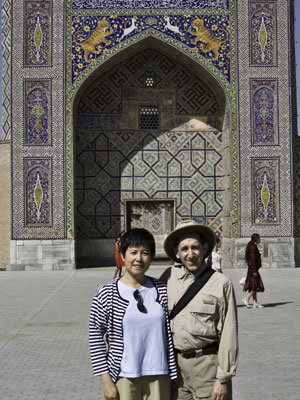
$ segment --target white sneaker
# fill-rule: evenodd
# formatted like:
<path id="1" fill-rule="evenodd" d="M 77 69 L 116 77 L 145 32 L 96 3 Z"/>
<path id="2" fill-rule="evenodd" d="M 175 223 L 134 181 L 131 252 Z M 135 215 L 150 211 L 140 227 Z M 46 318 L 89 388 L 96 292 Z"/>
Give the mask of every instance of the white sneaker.
<path id="1" fill-rule="evenodd" d="M 264 306 L 260 304 L 256 303 L 257 304 L 253 304 L 253 308 L 264 308 Z"/>
<path id="2" fill-rule="evenodd" d="M 248 308 L 249 308 L 253 307 L 247 302 L 246 298 L 242 298 L 242 301 L 244 305 Z"/>

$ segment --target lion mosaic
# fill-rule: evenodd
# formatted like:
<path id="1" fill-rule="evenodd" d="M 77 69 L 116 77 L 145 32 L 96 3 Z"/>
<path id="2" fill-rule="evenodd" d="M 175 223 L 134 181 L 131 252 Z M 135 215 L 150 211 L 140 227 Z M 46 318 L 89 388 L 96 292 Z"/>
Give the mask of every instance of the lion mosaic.
<path id="1" fill-rule="evenodd" d="M 219 57 L 219 49 L 222 44 L 227 41 L 228 37 L 228 33 L 226 31 L 226 37 L 216 37 L 205 27 L 203 19 L 197 18 L 192 23 L 192 28 L 197 30 L 189 29 L 188 32 L 196 37 L 192 41 L 193 45 L 198 45 L 201 50 L 206 53 L 213 51 L 215 55 L 212 60 L 216 61 Z"/>
<path id="2" fill-rule="evenodd" d="M 103 51 L 103 47 L 100 46 L 101 43 L 104 43 L 106 47 L 112 42 L 106 37 L 110 36 L 105 32 L 110 28 L 110 22 L 104 19 L 99 19 L 96 28 L 92 33 L 87 39 L 83 41 L 75 40 L 76 43 L 81 46 L 84 52 L 84 60 L 88 63 L 91 61 L 88 56 L 92 53 L 95 54 L 99 54 Z"/>

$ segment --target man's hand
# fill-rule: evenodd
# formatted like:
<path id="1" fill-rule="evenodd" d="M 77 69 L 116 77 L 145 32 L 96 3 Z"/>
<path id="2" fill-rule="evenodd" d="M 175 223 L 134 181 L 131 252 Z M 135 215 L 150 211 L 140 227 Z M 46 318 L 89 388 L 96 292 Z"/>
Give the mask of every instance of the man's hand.
<path id="1" fill-rule="evenodd" d="M 226 400 L 227 398 L 227 385 L 226 383 L 222 384 L 220 383 L 218 379 L 217 379 L 214 384 L 212 390 L 212 400 Z"/>
<path id="2" fill-rule="evenodd" d="M 115 384 L 108 373 L 106 373 L 102 375 L 101 376 L 103 388 L 104 398 L 107 400 L 119 400 L 119 394 L 117 388 Z"/>

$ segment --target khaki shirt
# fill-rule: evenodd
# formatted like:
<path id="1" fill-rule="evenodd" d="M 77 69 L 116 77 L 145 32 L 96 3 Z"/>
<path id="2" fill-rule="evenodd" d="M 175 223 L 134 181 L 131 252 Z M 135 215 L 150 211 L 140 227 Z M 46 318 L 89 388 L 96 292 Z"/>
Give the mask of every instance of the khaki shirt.
<path id="1" fill-rule="evenodd" d="M 171 322 L 171 329 L 173 336 L 174 347 L 181 350 L 188 349 L 200 349 L 214 342 L 219 342 L 217 378 L 228 379 L 234 375 L 236 370 L 238 353 L 237 316 L 236 304 L 234 291 L 232 283 L 224 274 L 215 273 L 189 303 Z M 167 283 L 168 295 L 168 308 L 170 312 L 176 303 L 182 296 L 187 289 L 199 275 L 206 266 L 204 263 L 196 275 L 185 272 L 183 265 L 175 266 L 171 268 L 171 275 Z"/>

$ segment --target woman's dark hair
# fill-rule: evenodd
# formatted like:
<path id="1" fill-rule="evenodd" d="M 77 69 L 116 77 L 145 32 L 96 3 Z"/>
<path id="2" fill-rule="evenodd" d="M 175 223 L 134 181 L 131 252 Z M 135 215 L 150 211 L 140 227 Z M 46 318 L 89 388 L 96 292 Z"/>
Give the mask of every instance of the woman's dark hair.
<path id="1" fill-rule="evenodd" d="M 155 241 L 153 236 L 150 232 L 145 229 L 141 228 L 133 228 L 125 233 L 121 236 L 120 249 L 121 252 L 124 257 L 126 252 L 129 247 L 142 247 L 140 246 L 148 247 L 150 251 L 152 260 L 155 254 Z"/>
<path id="2" fill-rule="evenodd" d="M 251 250 L 249 250 L 252 245 L 258 241 L 259 238 L 260 240 L 260 235 L 256 233 L 253 233 L 251 237 L 251 241 L 249 242 L 248 243 L 246 247 L 245 254 L 245 259 L 247 263 L 249 259 L 249 251 Z"/>
<path id="3" fill-rule="evenodd" d="M 253 235 L 252 233 L 251 240 L 251 241 L 256 242 L 260 239 L 260 235 L 256 233 L 254 233 Z"/>

